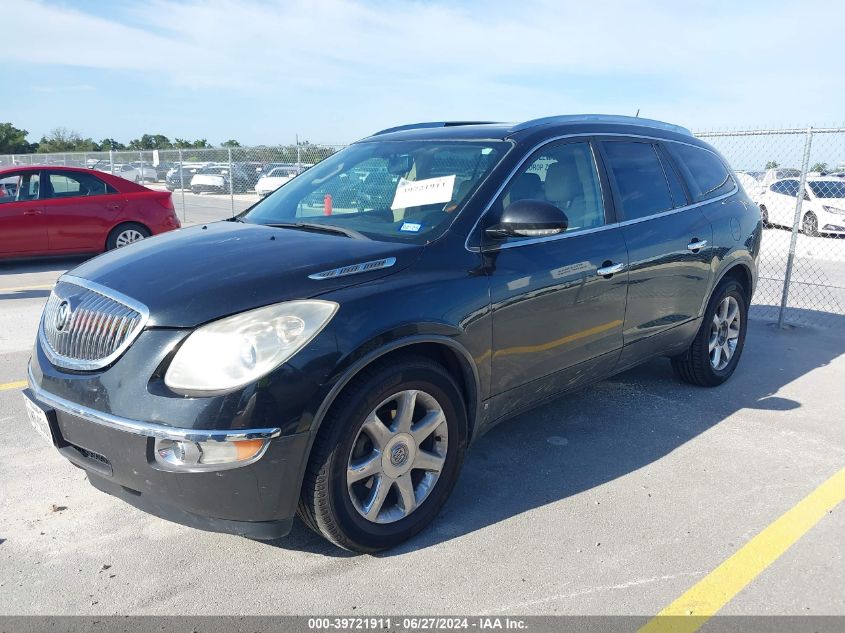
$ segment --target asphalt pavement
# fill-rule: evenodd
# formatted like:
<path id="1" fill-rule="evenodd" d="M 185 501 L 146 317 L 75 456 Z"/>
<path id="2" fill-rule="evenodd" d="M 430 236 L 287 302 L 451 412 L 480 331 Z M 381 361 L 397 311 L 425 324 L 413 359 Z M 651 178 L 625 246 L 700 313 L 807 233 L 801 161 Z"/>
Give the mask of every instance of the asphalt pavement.
<path id="1" fill-rule="evenodd" d="M 745 354 L 733 379 L 717 389 L 696 388 L 678 382 L 662 359 L 576 392 L 498 426 L 471 448 L 454 493 L 436 522 L 405 546 L 377 556 L 359 556 L 340 551 L 297 522 L 290 537 L 269 543 L 193 530 L 145 514 L 90 487 L 83 473 L 59 456 L 28 425 L 19 393 L 41 308 L 57 275 L 76 260 L 0 267 L 0 483 L 0 614 L 536 614 L 655 614 L 701 585 L 723 564 L 738 566 L 743 581 L 719 612 L 728 614 L 845 615 L 845 505 L 833 503 L 845 486 L 827 486 L 821 518 L 809 522 L 802 501 L 845 467 L 845 390 L 845 339 L 842 328 L 798 327 L 780 331 L 764 320 L 751 320 Z M 766 531 L 782 516 L 800 529 L 793 545 Z M 773 559 L 748 554 L 764 537 L 776 539 Z"/>

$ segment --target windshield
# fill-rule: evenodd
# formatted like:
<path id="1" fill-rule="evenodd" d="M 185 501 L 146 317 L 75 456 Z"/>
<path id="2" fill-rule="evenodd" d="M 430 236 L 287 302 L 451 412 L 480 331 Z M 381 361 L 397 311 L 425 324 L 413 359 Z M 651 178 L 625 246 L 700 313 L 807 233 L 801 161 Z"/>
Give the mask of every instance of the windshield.
<path id="1" fill-rule="evenodd" d="M 845 198 L 845 182 L 830 180 L 824 181 L 812 181 L 808 183 L 814 195 L 819 198 Z"/>
<path id="2" fill-rule="evenodd" d="M 425 243 L 445 231 L 468 197 L 506 153 L 510 143 L 500 141 L 375 141 L 355 144 L 333 155 L 292 180 L 242 215 L 240 220 L 258 224 L 313 223 L 326 224 L 353 230 L 373 239 Z"/>

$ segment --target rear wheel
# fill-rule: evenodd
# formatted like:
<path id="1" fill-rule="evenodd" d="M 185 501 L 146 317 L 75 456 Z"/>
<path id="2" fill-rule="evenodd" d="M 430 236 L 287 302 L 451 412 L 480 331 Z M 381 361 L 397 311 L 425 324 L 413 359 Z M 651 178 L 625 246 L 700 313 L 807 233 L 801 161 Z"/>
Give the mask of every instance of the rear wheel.
<path id="1" fill-rule="evenodd" d="M 144 239 L 152 235 L 147 227 L 137 223 L 126 223 L 120 225 L 111 231 L 108 237 L 106 246 L 108 250 L 113 250 Z"/>
<path id="2" fill-rule="evenodd" d="M 671 359 L 673 370 L 685 382 L 702 386 L 716 386 L 726 381 L 734 372 L 742 352 L 747 329 L 747 304 L 743 287 L 735 279 L 728 279 L 721 282 L 712 295 L 699 330 L 687 351 Z"/>
<path id="3" fill-rule="evenodd" d="M 312 450 L 301 494 L 299 514 L 306 524 L 343 549 L 361 552 L 374 552 L 392 547 L 415 535 L 433 520 L 451 492 L 462 464 L 467 435 L 466 413 L 460 390 L 443 366 L 424 358 L 408 357 L 368 368 L 351 383 L 338 398 L 320 429 Z"/>
<path id="4" fill-rule="evenodd" d="M 804 217 L 802 224 L 802 229 L 805 235 L 812 237 L 816 237 L 819 236 L 818 225 L 818 221 L 816 217 L 812 212 L 808 212 Z"/>

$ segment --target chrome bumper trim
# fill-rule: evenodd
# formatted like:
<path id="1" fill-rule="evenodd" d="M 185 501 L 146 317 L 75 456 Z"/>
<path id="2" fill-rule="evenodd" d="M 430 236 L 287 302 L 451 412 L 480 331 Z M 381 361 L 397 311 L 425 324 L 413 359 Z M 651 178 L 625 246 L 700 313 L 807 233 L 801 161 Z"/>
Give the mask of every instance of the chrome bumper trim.
<path id="1" fill-rule="evenodd" d="M 214 441 L 234 441 L 250 439 L 271 439 L 281 435 L 281 429 L 275 428 L 212 430 L 188 429 L 129 419 L 95 410 L 50 393 L 44 390 L 35 383 L 31 367 L 28 367 L 29 388 L 37 400 L 58 410 L 102 426 L 138 435 L 165 439 L 197 442 Z"/>

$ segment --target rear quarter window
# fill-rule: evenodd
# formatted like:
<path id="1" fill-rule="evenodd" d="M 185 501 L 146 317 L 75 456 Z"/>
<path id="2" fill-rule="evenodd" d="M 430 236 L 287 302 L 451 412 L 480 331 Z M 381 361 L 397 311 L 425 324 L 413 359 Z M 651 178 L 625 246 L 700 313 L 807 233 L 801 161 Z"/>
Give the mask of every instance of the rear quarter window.
<path id="1" fill-rule="evenodd" d="M 735 183 L 728 169 L 717 155 L 705 149 L 680 143 L 666 142 L 665 146 L 680 168 L 689 189 L 694 202 L 699 202 L 714 198 L 731 192 L 735 188 Z"/>

